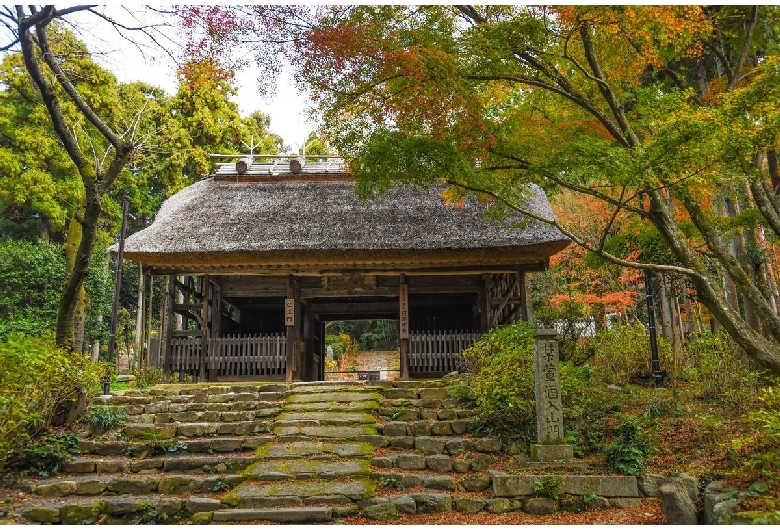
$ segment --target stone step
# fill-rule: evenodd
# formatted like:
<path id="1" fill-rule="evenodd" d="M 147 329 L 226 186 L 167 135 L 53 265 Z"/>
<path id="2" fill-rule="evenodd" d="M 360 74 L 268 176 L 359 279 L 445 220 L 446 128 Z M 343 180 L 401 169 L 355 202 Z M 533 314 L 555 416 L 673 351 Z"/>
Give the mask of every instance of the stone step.
<path id="1" fill-rule="evenodd" d="M 318 425 L 310 426 L 306 425 L 302 426 L 287 426 L 283 425 L 274 427 L 273 432 L 276 436 L 281 438 L 288 437 L 306 437 L 343 440 L 357 440 L 362 436 L 370 436 L 378 434 L 376 427 L 372 425 L 367 425 L 355 427 L 325 425 L 317 426 Z"/>
<path id="2" fill-rule="evenodd" d="M 398 490 L 424 488 L 430 490 L 480 492 L 488 490 L 492 487 L 492 480 L 490 475 L 486 473 L 472 474 L 457 476 L 450 474 L 402 473 L 391 471 L 379 471 L 370 473 L 370 479 L 386 489 L 394 489 Z"/>
<path id="3" fill-rule="evenodd" d="M 258 436 L 224 437 L 200 438 L 189 438 L 185 440 L 168 440 L 157 448 L 153 447 L 148 441 L 100 440 L 80 440 L 78 446 L 82 456 L 88 455 L 103 456 L 126 456 L 143 457 L 160 451 L 169 452 L 181 451 L 190 454 L 243 452 L 255 450 L 259 446 L 274 439 L 272 435 L 260 435 Z"/>
<path id="4" fill-rule="evenodd" d="M 307 402 L 295 403 L 289 402 L 284 405 L 284 410 L 289 412 L 296 411 L 331 412 L 343 412 L 372 413 L 379 410 L 379 404 L 377 401 L 369 400 L 367 401 L 339 402 Z"/>
<path id="5" fill-rule="evenodd" d="M 126 423 L 123 429 L 123 435 L 132 440 L 154 441 L 169 440 L 177 437 L 188 438 L 198 438 L 206 436 L 266 433 L 271 432 L 273 422 L 268 420 L 253 420 L 249 421 L 221 422 L 210 423 L 206 422 L 182 423 Z"/>
<path id="6" fill-rule="evenodd" d="M 373 454 L 374 446 L 365 442 L 349 442 L 304 440 L 306 441 L 272 442 L 267 442 L 259 446 L 254 454 L 260 458 L 275 459 L 302 458 L 363 458 L 367 459 Z"/>
<path id="7" fill-rule="evenodd" d="M 218 499 L 205 496 L 175 497 L 162 497 L 151 495 L 123 495 L 118 495 L 84 499 L 64 499 L 39 503 L 20 507 L 20 511 L 27 520 L 36 523 L 89 524 L 169 524 L 200 513 L 209 513 L 225 508 Z"/>
<path id="8" fill-rule="evenodd" d="M 243 483 L 227 494 L 222 499 L 222 503 L 233 508 L 269 508 L 283 506 L 292 506 L 306 504 L 343 504 L 375 496 L 375 485 L 368 479 L 344 482 L 327 480 L 322 481 L 308 480 L 298 480 L 267 483 L 263 484 Z"/>
<path id="9" fill-rule="evenodd" d="M 319 403 L 323 402 L 346 403 L 365 401 L 372 401 L 379 402 L 382 398 L 381 394 L 374 392 L 368 392 L 362 391 L 327 391 L 312 393 L 290 393 L 286 399 L 286 403 Z"/>
<path id="10" fill-rule="evenodd" d="M 423 455 L 445 454 L 456 456 L 469 451 L 481 453 L 497 453 L 501 451 L 502 443 L 500 439 L 494 438 L 479 438 L 472 440 L 466 438 L 449 436 L 405 436 L 387 437 L 387 447 L 403 451 L 412 449 L 416 452 Z"/>
<path id="11" fill-rule="evenodd" d="M 218 510 L 212 513 L 211 521 L 222 523 L 238 522 L 265 521 L 280 523 L 320 523 L 331 522 L 333 515 L 333 507 L 296 507 L 294 508 L 256 509 L 230 509 Z"/>
<path id="12" fill-rule="evenodd" d="M 133 458 L 127 457 L 104 458 L 100 457 L 74 457 L 73 460 L 63 466 L 62 472 L 71 474 L 112 473 L 130 473 L 137 474 L 179 471 L 210 473 L 216 472 L 223 473 L 229 471 L 235 472 L 243 470 L 259 459 L 250 453 L 242 455 L 228 454 L 209 456 L 183 454 Z"/>
<path id="13" fill-rule="evenodd" d="M 382 434 L 389 437 L 396 436 L 443 436 L 460 435 L 469 432 L 473 432 L 477 423 L 473 420 L 448 420 L 432 419 L 433 420 L 401 421 L 391 421 L 379 427 Z"/>
<path id="14" fill-rule="evenodd" d="M 338 392 L 344 391 L 349 392 L 361 391 L 366 392 L 383 392 L 386 388 L 391 388 L 393 383 L 388 381 L 317 381 L 315 382 L 298 382 L 292 383 L 289 392 L 294 393 Z"/>
<path id="15" fill-rule="evenodd" d="M 255 463 L 244 471 L 243 476 L 250 480 L 265 481 L 304 479 L 325 479 L 359 477 L 368 477 L 371 469 L 368 461 L 364 459 L 354 460 L 315 460 L 300 458 L 296 459 L 271 460 Z"/>
<path id="16" fill-rule="evenodd" d="M 277 416 L 275 426 L 288 425 L 292 425 L 292 422 L 311 422 L 310 425 L 345 425 L 347 426 L 355 424 L 376 424 L 376 418 L 372 414 L 357 412 L 347 412 L 335 410 L 331 411 L 286 411 Z"/>
<path id="17" fill-rule="evenodd" d="M 85 475 L 33 481 L 25 480 L 21 488 L 30 493 L 47 498 L 57 498 L 77 496 L 147 495 L 155 493 L 168 494 L 196 493 L 214 494 L 234 488 L 246 480 L 244 476 L 236 474 L 199 475 L 170 473 L 162 475 L 105 475 L 95 476 Z"/>

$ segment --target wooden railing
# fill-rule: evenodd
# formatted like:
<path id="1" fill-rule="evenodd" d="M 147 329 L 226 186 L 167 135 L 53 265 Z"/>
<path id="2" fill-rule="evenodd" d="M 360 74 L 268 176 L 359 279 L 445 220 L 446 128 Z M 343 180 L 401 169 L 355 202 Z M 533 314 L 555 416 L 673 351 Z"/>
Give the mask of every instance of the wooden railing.
<path id="1" fill-rule="evenodd" d="M 207 360 L 207 365 L 210 370 L 218 370 L 219 377 L 243 377 L 252 376 L 263 377 L 284 376 L 286 371 L 287 343 L 285 334 L 272 334 L 257 336 L 227 336 L 209 339 L 209 354 Z"/>
<path id="2" fill-rule="evenodd" d="M 440 374 L 458 371 L 458 357 L 461 352 L 469 347 L 482 335 L 475 331 L 444 331 L 411 331 L 409 341 L 409 366 L 410 374 Z"/>
<path id="3" fill-rule="evenodd" d="M 282 334 L 244 336 L 236 335 L 209 339 L 205 360 L 207 369 L 220 378 L 242 377 L 251 377 L 266 378 L 284 376 L 286 371 L 286 336 Z M 181 372 L 200 376 L 199 371 L 201 338 L 171 338 L 170 372 Z"/>
<path id="4" fill-rule="evenodd" d="M 186 337 L 186 338 L 179 337 L 170 338 L 171 342 L 169 366 L 172 373 L 183 373 L 191 375 L 195 375 L 199 371 L 199 367 L 201 344 L 201 338 Z"/>

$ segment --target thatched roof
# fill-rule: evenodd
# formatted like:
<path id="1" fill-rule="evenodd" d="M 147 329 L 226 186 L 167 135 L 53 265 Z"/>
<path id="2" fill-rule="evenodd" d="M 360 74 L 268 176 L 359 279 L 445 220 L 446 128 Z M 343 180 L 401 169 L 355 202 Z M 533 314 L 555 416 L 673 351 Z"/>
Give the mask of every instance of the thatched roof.
<path id="1" fill-rule="evenodd" d="M 361 201 L 354 193 L 354 183 L 348 180 L 328 180 L 281 178 L 263 182 L 221 178 L 206 179 L 190 186 L 165 201 L 151 226 L 126 238 L 125 257 L 151 265 L 202 264 L 272 262 L 275 256 L 287 263 L 315 255 L 320 257 L 329 253 L 340 256 L 336 261 L 349 259 L 350 255 L 395 255 L 400 252 L 455 256 L 460 252 L 476 251 L 487 260 L 492 253 L 499 251 L 542 262 L 568 244 L 568 239 L 555 229 L 540 222 L 531 222 L 519 229 L 509 228 L 509 222 L 499 225 L 481 216 L 485 207 L 470 199 L 459 209 L 443 201 L 440 188 L 423 189 L 402 186 L 369 201 Z M 553 217 L 549 204 L 542 190 L 532 185 L 526 206 L 547 217 Z"/>

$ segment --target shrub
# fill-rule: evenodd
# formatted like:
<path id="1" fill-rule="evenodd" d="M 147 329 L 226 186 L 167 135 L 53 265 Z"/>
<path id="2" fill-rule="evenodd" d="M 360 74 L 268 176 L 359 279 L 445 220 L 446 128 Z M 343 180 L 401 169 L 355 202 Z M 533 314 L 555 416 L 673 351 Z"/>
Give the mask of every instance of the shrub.
<path id="1" fill-rule="evenodd" d="M 731 444 L 738 454 L 738 460 L 742 468 L 736 471 L 740 477 L 766 481 L 774 487 L 780 484 L 780 378 L 773 385 L 762 389 L 759 397 L 760 405 L 757 409 L 748 414 L 748 419 L 755 428 L 757 433 L 745 439 L 734 439 Z"/>
<path id="2" fill-rule="evenodd" d="M 600 330 L 590 343 L 596 353 L 589 361 L 589 365 L 593 368 L 595 377 L 606 384 L 625 385 L 634 377 L 650 378 L 652 374 L 652 365 L 649 338 L 645 327 L 640 323 L 613 326 L 609 329 Z M 672 354 L 670 346 L 662 337 L 658 337 L 658 343 L 659 357 L 662 369 L 670 369 L 672 365 Z"/>
<path id="3" fill-rule="evenodd" d="M 490 331 L 462 354 L 465 366 L 472 375 L 473 399 L 479 411 L 479 431 L 508 434 L 525 442 L 534 441 L 536 434 L 533 354 L 535 330 L 533 326 L 525 322 L 520 322 Z M 602 441 L 599 421 L 610 405 L 602 394 L 593 391 L 590 384 L 592 371 L 588 366 L 577 367 L 567 361 L 560 365 L 561 393 L 567 440 L 579 455 L 600 450 Z"/>
<path id="4" fill-rule="evenodd" d="M 87 425 L 91 436 L 97 436 L 117 427 L 124 424 L 127 412 L 119 407 L 91 405 L 87 413 L 81 421 Z"/>
<path id="5" fill-rule="evenodd" d="M 35 337 L 13 335 L 0 345 L 0 470 L 9 454 L 22 447 L 28 439 L 45 431 L 58 408 L 69 401 L 78 398 L 81 393 L 90 396 L 99 391 L 105 370 L 103 363 L 94 363 L 88 357 L 55 347 L 51 336 Z"/>
<path id="6" fill-rule="evenodd" d="M 78 436 L 73 433 L 61 436 L 48 436 L 38 443 L 29 445 L 14 452 L 9 459 L 9 468 L 24 474 L 35 474 L 42 477 L 47 477 L 56 473 L 66 464 L 72 460 L 72 455 L 80 452 L 78 448 Z"/>
<path id="7" fill-rule="evenodd" d="M 0 242 L 0 340 L 14 333 L 22 333 L 38 335 L 55 326 L 60 288 L 65 278 L 65 264 L 59 247 L 53 243 L 6 240 Z"/>
<path id="8" fill-rule="evenodd" d="M 618 426 L 616 439 L 605 449 L 607 463 L 619 472 L 631 475 L 646 471 L 646 460 L 651 451 L 650 443 L 646 440 L 638 423 L 633 418 L 627 418 Z"/>
<path id="9" fill-rule="evenodd" d="M 474 374 L 472 380 L 475 400 L 483 420 L 489 418 L 491 423 L 498 425 L 518 425 L 534 421 L 535 409 L 533 363 L 534 327 L 526 322 L 519 322 L 502 328 L 494 329 L 482 336 L 480 340 L 462 353 L 467 370 Z"/>
<path id="10" fill-rule="evenodd" d="M 157 384 L 164 380 L 164 370 L 159 367 L 145 367 L 147 368 L 133 370 L 133 374 L 135 378 L 136 387 L 140 389 L 144 389 Z M 179 375 L 176 373 L 176 382 L 178 382 Z"/>
<path id="11" fill-rule="evenodd" d="M 745 355 L 729 335 L 725 333 L 716 334 L 704 333 L 695 341 L 686 345 L 686 356 L 688 366 L 683 371 L 684 377 L 693 384 L 695 391 L 701 396 L 738 410 L 745 410 L 753 403 L 759 387 L 759 373 L 750 369 L 744 361 Z"/>

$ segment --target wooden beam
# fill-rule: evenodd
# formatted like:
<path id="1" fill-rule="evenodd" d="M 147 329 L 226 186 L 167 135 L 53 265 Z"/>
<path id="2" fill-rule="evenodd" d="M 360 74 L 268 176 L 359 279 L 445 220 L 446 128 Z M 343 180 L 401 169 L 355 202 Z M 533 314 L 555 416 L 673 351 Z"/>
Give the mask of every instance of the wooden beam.
<path id="1" fill-rule="evenodd" d="M 172 342 L 174 327 L 174 315 L 173 311 L 175 286 L 177 281 L 175 275 L 170 275 L 167 284 L 165 307 L 166 323 L 166 333 L 164 339 L 165 366 L 164 371 L 166 380 L 170 379 L 172 368 Z"/>
<path id="2" fill-rule="evenodd" d="M 293 300 L 293 324 L 286 327 L 287 335 L 286 340 L 287 351 L 286 380 L 289 382 L 293 380 L 296 354 L 295 347 L 300 334 L 300 322 L 301 318 L 300 309 L 300 285 L 298 280 L 291 274 L 287 278 L 287 299 Z"/>
<path id="3" fill-rule="evenodd" d="M 502 294 L 502 298 L 501 302 L 496 310 L 494 314 L 493 325 L 496 326 L 500 324 L 501 315 L 504 309 L 508 303 L 518 284 L 522 275 L 521 273 L 516 273 L 514 279 L 508 288 L 506 292 Z"/>
<path id="4" fill-rule="evenodd" d="M 200 323 L 201 329 L 201 345 L 199 359 L 199 382 L 207 381 L 206 372 L 206 359 L 208 352 L 208 318 L 209 300 L 208 296 L 209 284 L 209 276 L 204 274 L 201 278 L 201 290 L 202 302 Z"/>
<path id="5" fill-rule="evenodd" d="M 400 326 L 406 328 L 401 332 L 400 347 L 400 379 L 409 379 L 409 364 L 408 360 L 409 354 L 409 310 L 408 291 L 406 275 L 402 273 L 399 278 L 399 315 L 402 320 Z"/>
<path id="6" fill-rule="evenodd" d="M 527 271 L 541 271 L 545 269 L 545 261 L 534 261 L 524 262 L 513 259 L 504 264 L 452 264 L 448 266 L 444 264 L 389 263 L 382 266 L 370 263 L 354 263 L 325 267 L 320 263 L 295 263 L 228 265 L 205 264 L 201 265 L 147 265 L 154 275 L 174 274 L 185 275 L 210 273 L 216 275 L 240 275 L 253 274 L 270 276 L 287 273 L 296 275 L 317 277 L 323 275 L 351 273 L 392 276 L 397 277 L 398 270 L 405 270 L 407 274 L 422 275 L 451 275 L 455 276 L 486 273 L 493 274 L 513 273 L 522 268 Z M 137 259 L 144 264 L 144 259 Z"/>
<path id="7" fill-rule="evenodd" d="M 308 305 L 309 310 L 321 314 L 377 314 L 377 313 L 398 315 L 399 305 L 397 301 L 392 302 L 354 302 L 334 303 L 322 302 L 312 303 Z"/>

